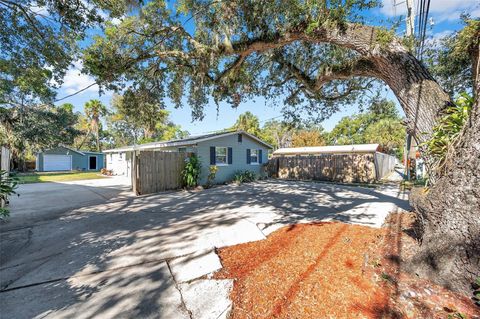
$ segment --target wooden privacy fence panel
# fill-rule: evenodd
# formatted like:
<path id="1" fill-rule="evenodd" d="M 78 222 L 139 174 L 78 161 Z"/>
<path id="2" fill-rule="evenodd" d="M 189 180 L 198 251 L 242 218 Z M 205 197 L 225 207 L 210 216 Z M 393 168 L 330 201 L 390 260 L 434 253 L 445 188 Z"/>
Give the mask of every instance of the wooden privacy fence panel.
<path id="1" fill-rule="evenodd" d="M 379 180 L 385 177 L 393 171 L 395 167 L 395 165 L 397 161 L 395 157 L 390 155 L 378 152 L 376 152 L 375 155 L 375 163 L 377 178 Z"/>
<path id="2" fill-rule="evenodd" d="M 270 158 L 267 169 L 269 176 L 284 179 L 307 180 L 319 180 L 343 182 L 347 183 L 356 182 L 369 183 L 375 181 L 376 177 L 374 158 L 374 154 L 326 154 L 324 155 L 298 156 L 282 156 Z"/>
<path id="3" fill-rule="evenodd" d="M 135 156 L 133 167 L 134 168 L 133 177 L 133 190 L 138 195 L 148 194 L 170 190 L 178 189 L 182 187 L 181 173 L 185 165 L 186 153 L 182 152 L 150 151 L 140 151 Z"/>

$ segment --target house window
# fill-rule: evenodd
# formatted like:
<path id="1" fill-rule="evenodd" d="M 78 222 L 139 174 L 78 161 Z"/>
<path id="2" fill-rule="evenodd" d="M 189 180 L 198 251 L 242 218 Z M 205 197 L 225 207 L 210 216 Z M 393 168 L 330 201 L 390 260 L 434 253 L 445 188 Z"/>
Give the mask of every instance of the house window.
<path id="1" fill-rule="evenodd" d="M 182 148 L 178 148 L 178 152 L 186 152 L 187 151 L 186 147 L 180 147 Z"/>
<path id="2" fill-rule="evenodd" d="M 226 165 L 227 163 L 227 147 L 216 147 L 215 150 L 215 161 L 217 165 Z"/>
<path id="3" fill-rule="evenodd" d="M 122 160 L 123 158 L 123 153 L 119 153 L 119 159 Z"/>
<path id="4" fill-rule="evenodd" d="M 258 150 L 254 149 L 252 149 L 250 155 L 250 163 L 253 164 L 257 164 L 259 163 L 258 158 Z"/>

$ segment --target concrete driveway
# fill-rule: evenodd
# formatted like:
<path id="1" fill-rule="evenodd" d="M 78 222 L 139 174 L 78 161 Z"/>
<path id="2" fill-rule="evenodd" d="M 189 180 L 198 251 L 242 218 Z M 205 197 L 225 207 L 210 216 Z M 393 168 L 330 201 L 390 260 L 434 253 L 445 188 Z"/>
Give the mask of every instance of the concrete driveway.
<path id="1" fill-rule="evenodd" d="M 19 224 L 31 223 L 35 221 L 43 221 L 47 218 L 53 218 L 70 210 L 95 204 L 99 204 L 114 199 L 123 199 L 134 196 L 132 195 L 129 178 L 119 176 L 96 179 L 72 181 L 70 182 L 53 182 L 43 183 L 21 184 L 16 191 L 19 196 L 14 196 L 10 198 L 11 206 L 11 213 L 10 224 Z"/>
<path id="2" fill-rule="evenodd" d="M 1 226 L 0 303 L 3 315 L 7 318 L 217 318 L 226 317 L 231 306 L 227 296 L 233 282 L 226 280 L 209 280 L 209 274 L 222 267 L 213 249 L 245 242 L 264 239 L 270 232 L 286 224 L 323 220 L 336 220 L 379 227 L 388 213 L 399 208 L 408 208 L 406 194 L 398 192 L 398 186 L 388 186 L 378 190 L 319 183 L 279 181 L 263 181 L 251 184 L 223 186 L 198 192 L 176 192 L 140 197 L 116 197 L 79 208 L 52 215 L 41 214 L 46 217 L 23 223 L 21 227 L 6 224 Z M 33 213 L 35 204 L 17 203 Z M 19 210 L 12 202 L 14 212 Z M 71 192 L 73 202 L 76 193 Z"/>

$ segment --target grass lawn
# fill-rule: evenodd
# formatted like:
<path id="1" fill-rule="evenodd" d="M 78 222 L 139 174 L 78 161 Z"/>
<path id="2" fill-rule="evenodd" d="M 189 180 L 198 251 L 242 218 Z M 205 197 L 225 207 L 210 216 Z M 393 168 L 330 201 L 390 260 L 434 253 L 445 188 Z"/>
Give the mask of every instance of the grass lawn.
<path id="1" fill-rule="evenodd" d="M 96 179 L 105 178 L 98 172 L 60 172 L 62 173 L 54 172 L 46 172 L 44 173 L 25 173 L 17 174 L 16 177 L 18 180 L 19 184 L 50 182 L 73 181 L 79 180 Z"/>

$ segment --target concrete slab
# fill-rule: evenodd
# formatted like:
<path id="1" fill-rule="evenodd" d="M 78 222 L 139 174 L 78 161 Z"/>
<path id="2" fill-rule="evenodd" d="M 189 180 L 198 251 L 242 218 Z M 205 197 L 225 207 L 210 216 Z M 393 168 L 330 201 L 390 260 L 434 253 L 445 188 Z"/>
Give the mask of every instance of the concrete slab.
<path id="1" fill-rule="evenodd" d="M 130 180 L 124 177 L 119 177 L 115 176 L 98 179 L 63 182 L 35 183 L 29 184 L 21 184 L 16 191 L 19 196 L 12 196 L 10 200 L 10 223 L 33 221 L 37 221 L 47 217 L 52 217 L 69 210 L 95 204 L 99 204 L 111 199 L 126 198 L 134 195 L 130 190 Z"/>
<path id="2" fill-rule="evenodd" d="M 198 280 L 191 283 L 181 284 L 180 288 L 186 307 L 191 312 L 193 319 L 224 319 L 228 318 L 232 305 L 231 301 L 228 297 L 233 286 L 233 280 Z"/>
<path id="3" fill-rule="evenodd" d="M 375 189 L 309 182 L 263 181 L 256 183 L 234 186 L 229 185 L 192 193 L 183 191 L 139 197 L 113 196 L 120 191 L 113 184 L 110 198 L 109 190 L 99 191 L 102 187 L 78 184 L 49 185 L 48 191 L 40 188 L 48 184 L 39 184 L 31 195 L 20 197 L 27 201 L 13 204 L 19 212 L 10 223 L 0 225 L 0 248 L 2 255 L 0 264 L 1 295 L 0 302 L 3 315 L 5 309 L 8 318 L 53 317 L 74 317 L 78 313 L 93 316 L 143 317 L 182 318 L 186 314 L 178 309 L 179 302 L 173 277 L 165 271 L 165 261 L 188 255 L 197 256 L 196 260 L 180 260 L 171 268 L 179 282 L 189 281 L 218 268 L 218 261 L 210 255 L 201 257 L 201 252 L 211 251 L 215 248 L 263 239 L 272 230 L 290 224 L 333 219 L 378 227 L 391 209 L 408 207 L 408 200 L 395 187 Z M 210 303 L 207 291 L 216 290 L 210 282 L 194 285 L 180 284 L 187 293 L 194 291 L 200 302 Z M 208 313 L 217 314 L 217 310 L 201 311 L 192 305 L 192 311 L 208 317 Z M 88 192 L 101 192 L 94 202 L 89 201 Z M 81 206 L 74 209 L 69 208 L 68 201 Z M 54 194 L 62 198 L 58 206 Z M 227 298 L 219 293 L 211 298 Z M 153 265 L 163 265 L 156 272 Z M 76 194 L 83 189 L 85 197 Z M 40 201 L 38 214 L 34 213 Z M 225 301 L 219 301 L 222 309 Z M 191 298 L 184 298 L 187 304 Z"/>
<path id="4" fill-rule="evenodd" d="M 169 265 L 176 282 L 181 283 L 193 280 L 212 273 L 222 268 L 220 260 L 216 253 L 212 250 L 210 251 L 201 251 L 185 256 L 176 258 L 170 261 L 169 260 Z"/>
<path id="5" fill-rule="evenodd" d="M 109 271 L 85 276 L 75 276 L 71 278 L 3 292 L 1 294 L 0 303 L 2 311 L 2 318 L 61 318 L 162 318 L 175 319 L 190 318 L 182 302 L 181 294 L 176 288 L 165 262 L 161 263 L 151 263 L 113 271 Z"/>

